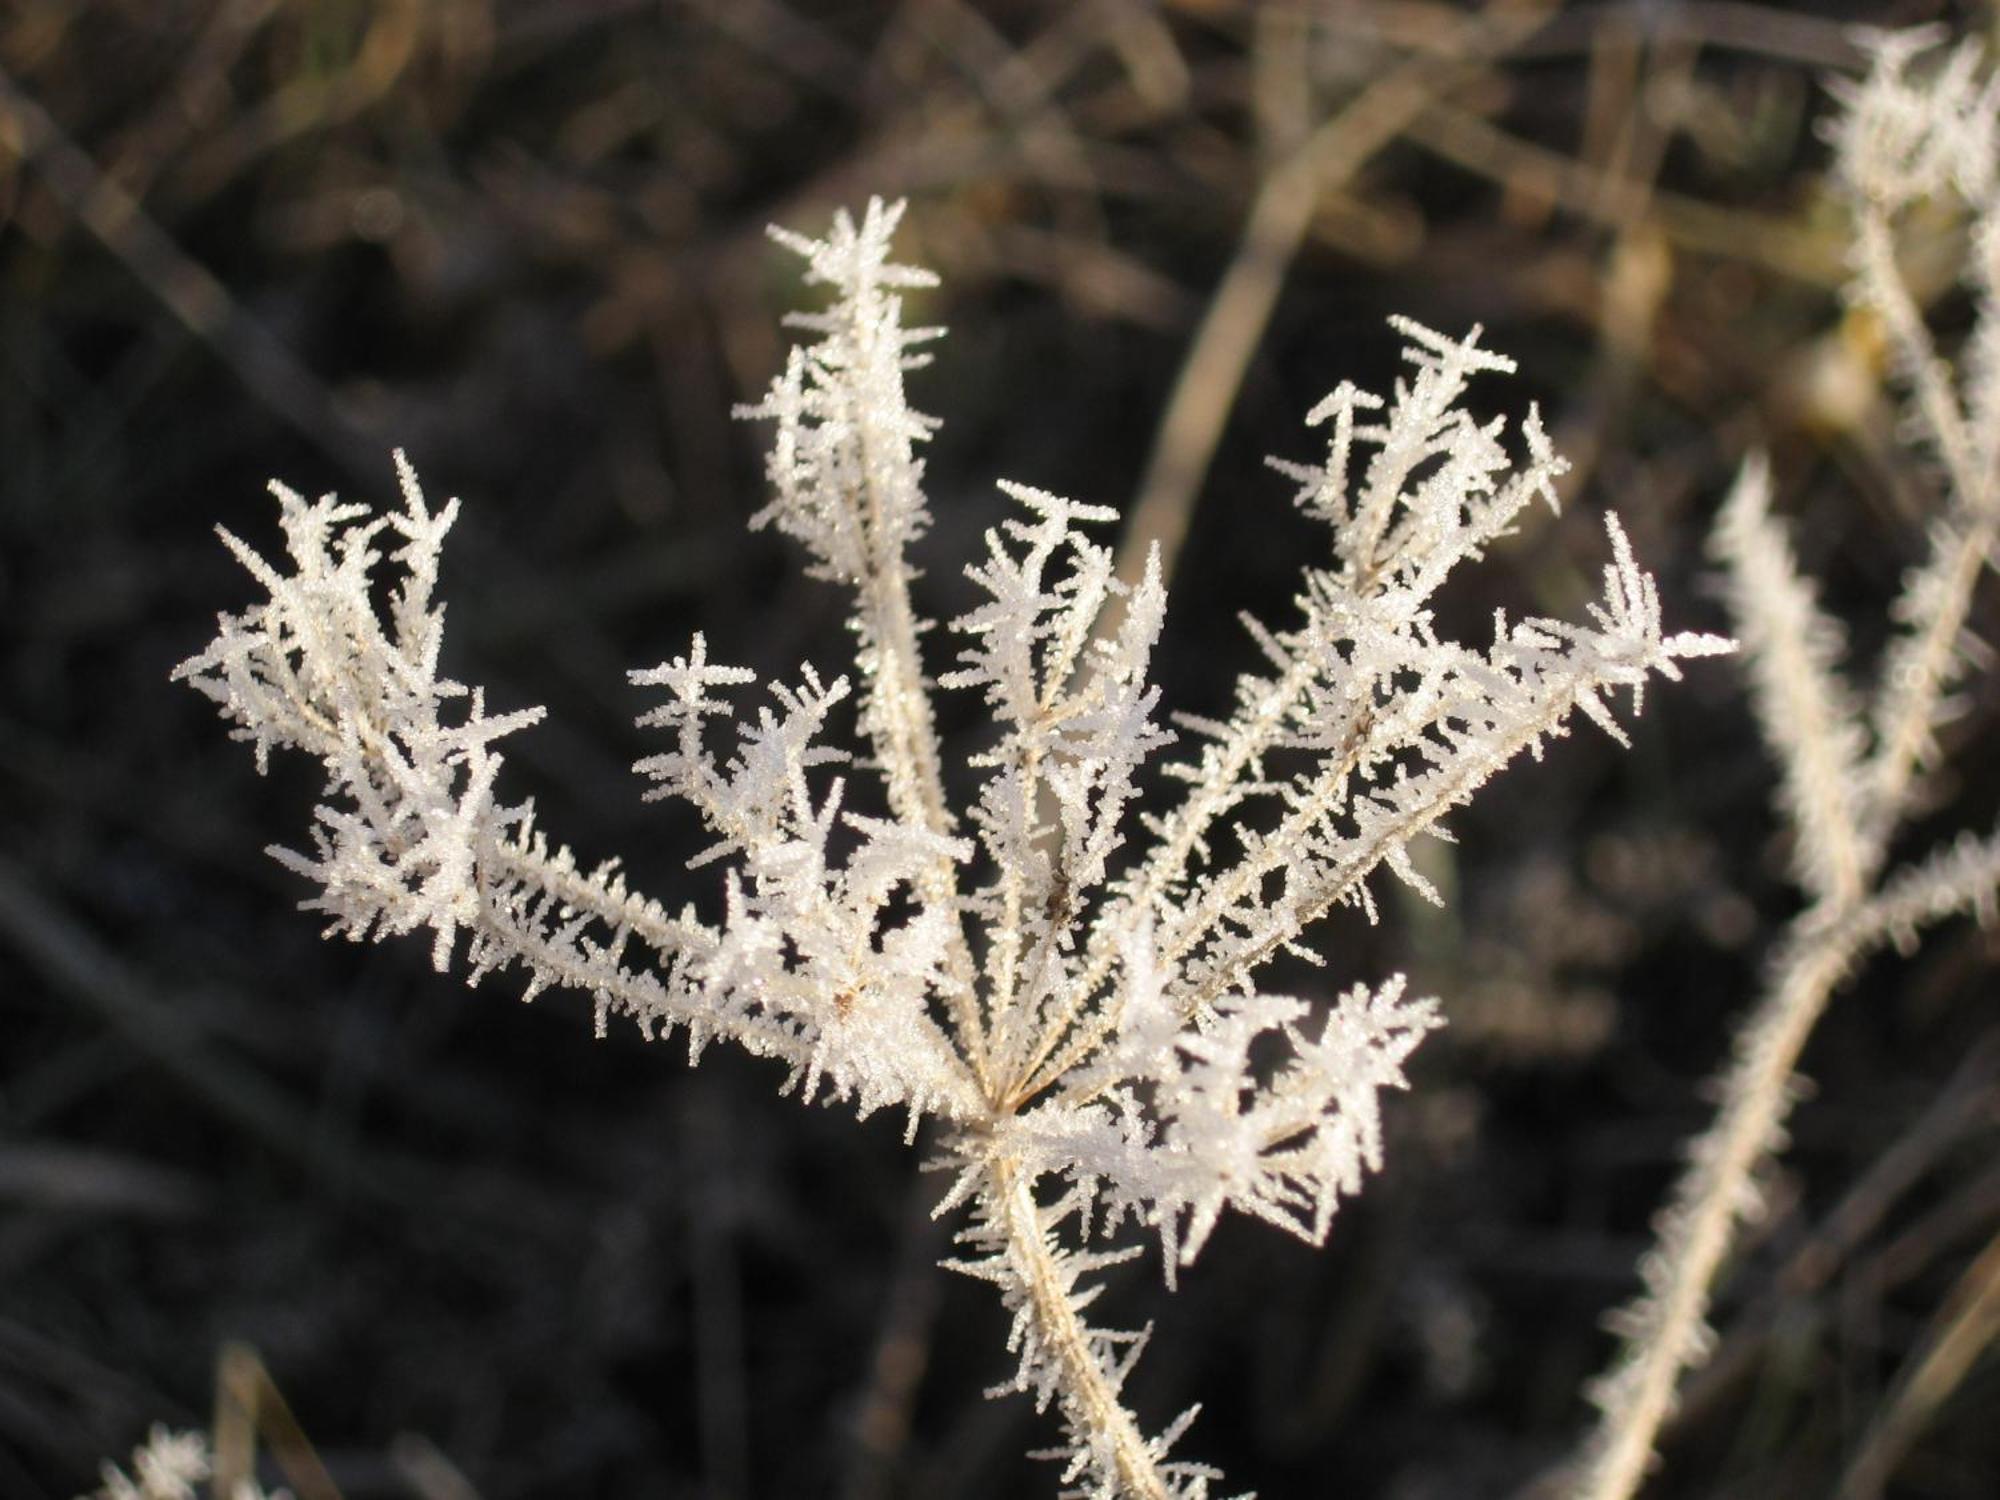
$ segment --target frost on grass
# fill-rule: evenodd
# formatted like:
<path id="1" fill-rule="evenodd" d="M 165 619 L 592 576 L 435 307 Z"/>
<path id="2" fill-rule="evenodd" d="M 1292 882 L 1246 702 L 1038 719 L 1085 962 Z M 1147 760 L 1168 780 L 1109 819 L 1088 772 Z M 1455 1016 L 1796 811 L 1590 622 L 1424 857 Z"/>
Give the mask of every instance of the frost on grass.
<path id="1" fill-rule="evenodd" d="M 984 602 L 956 620 L 937 688 L 980 695 L 992 717 L 969 806 L 948 803 L 907 549 L 928 523 L 922 451 L 937 423 L 908 405 L 904 383 L 934 331 L 904 325 L 902 294 L 933 279 L 889 259 L 900 208 L 875 203 L 819 240 L 780 232 L 831 304 L 792 321 L 808 334 L 750 417 L 771 423 L 770 502 L 756 519 L 790 534 L 850 600 L 855 660 L 831 679 L 810 666 L 752 696 L 752 674 L 714 661 L 704 640 L 631 679 L 657 697 L 641 719 L 663 742 L 638 768 L 654 795 L 691 803 L 709 831 L 691 863 L 715 869 L 722 918 L 669 914 L 605 865 L 588 870 L 499 794 L 499 740 L 539 714 L 487 715 L 479 693 L 440 675 L 441 608 L 430 597 L 455 503 L 433 513 L 402 459 L 403 508 L 380 515 L 276 488 L 290 560 L 274 565 L 224 535 L 267 595 L 179 670 L 256 750 L 302 749 L 327 767 L 328 791 L 306 848 L 277 854 L 315 888 L 306 905 L 353 939 L 428 930 L 440 969 L 461 949 L 472 978 L 514 969 L 528 988 L 574 987 L 655 1037 L 678 1029 L 780 1059 L 801 1096 L 937 1119 L 948 1207 L 967 1210 L 957 1268 L 995 1284 L 1013 1318 L 1014 1385 L 1060 1415 L 1068 1481 L 1092 1496 L 1205 1496 L 1215 1472 L 1170 1455 L 1192 1412 L 1148 1437 L 1119 1398 L 1144 1339 L 1087 1320 L 1101 1269 L 1136 1252 L 1113 1238 L 1133 1226 L 1157 1238 L 1170 1279 L 1231 1209 L 1315 1242 L 1383 1155 L 1382 1099 L 1440 1013 L 1397 978 L 1351 985 L 1335 1001 L 1266 993 L 1258 974 L 1339 906 L 1372 916 L 1381 871 L 1431 897 L 1410 848 L 1506 763 L 1562 734 L 1577 713 L 1622 739 L 1611 698 L 1727 643 L 1663 631 L 1655 588 L 1610 517 L 1602 596 L 1579 621 L 1497 619 L 1483 645 L 1445 639 L 1431 614 L 1436 591 L 1552 488 L 1563 466 L 1531 411 L 1515 436 L 1466 407 L 1471 381 L 1514 368 L 1492 349 L 1399 320 L 1406 371 L 1387 395 L 1341 385 L 1308 418 L 1326 437 L 1321 462 L 1279 465 L 1328 538 L 1284 628 L 1246 621 L 1263 664 L 1241 677 L 1227 718 L 1179 720 L 1192 748 L 1168 763 L 1163 811 L 1137 817 L 1141 773 L 1175 742 L 1147 673 L 1167 602 L 1157 560 L 1128 587 L 1096 532 L 1114 513 L 1016 484 L 970 575 Z M 880 779 L 887 816 L 852 811 L 845 791 L 855 776 Z M 860 744 L 837 744 L 830 723 L 851 699 Z M 369 587 L 385 563 L 397 580 L 385 612 Z"/>

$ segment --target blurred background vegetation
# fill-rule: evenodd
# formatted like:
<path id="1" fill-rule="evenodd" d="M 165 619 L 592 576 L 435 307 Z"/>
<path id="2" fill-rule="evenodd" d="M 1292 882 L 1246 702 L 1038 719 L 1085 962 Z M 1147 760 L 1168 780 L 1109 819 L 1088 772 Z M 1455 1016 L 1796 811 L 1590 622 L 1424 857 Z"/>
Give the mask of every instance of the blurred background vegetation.
<path id="1" fill-rule="evenodd" d="M 511 743 L 509 776 L 586 859 L 618 854 L 668 904 L 714 902 L 685 817 L 638 803 L 628 668 L 666 658 L 703 628 L 719 657 L 767 671 L 842 664 L 841 600 L 745 520 L 760 504 L 759 433 L 728 418 L 782 360 L 781 313 L 806 301 L 767 223 L 819 231 L 836 205 L 908 195 L 902 254 L 945 276 L 918 313 L 953 330 L 912 392 L 940 417 L 920 604 L 949 617 L 1005 476 L 1123 508 L 1175 556 L 1161 669 L 1170 706 L 1212 710 L 1253 655 L 1236 611 L 1276 616 L 1314 539 L 1261 457 L 1316 455 L 1300 416 L 1342 378 L 1379 388 L 1393 375 L 1392 311 L 1456 332 L 1477 321 L 1524 372 L 1483 399 L 1516 419 L 1534 399 L 1576 465 L 1562 516 L 1539 515 L 1452 597 L 1450 627 L 1480 633 L 1491 610 L 1570 613 L 1591 588 L 1615 503 L 1681 628 L 1719 628 L 1702 542 L 1742 452 L 1769 446 L 1801 556 L 1870 661 L 1900 572 L 1918 556 L 1933 477 L 1899 448 L 1872 329 L 1841 309 L 1843 234 L 1813 129 L 1856 20 L 1992 33 L 1985 8 L 1930 4 L 1552 3 L 852 0 L 5 0 L 0 14 L 0 1491 L 67 1497 L 151 1423 L 248 1425 L 297 1496 L 1009 1497 L 1054 1493 L 1030 1404 L 979 1398 L 1006 1371 L 998 1306 L 934 1264 L 949 1242 L 899 1127 L 773 1099 L 769 1067 L 587 1033 L 587 1002 L 555 994 L 526 1009 L 429 973 L 423 944 L 324 945 L 264 845 L 303 838 L 313 768 L 280 763 L 261 781 L 205 705 L 166 676 L 249 591 L 209 528 L 276 544 L 265 480 L 383 500 L 395 445 L 465 511 L 446 555 L 450 670 L 550 719 Z M 1506 775 L 1432 852 L 1451 907 L 1335 922 L 1319 990 L 1399 966 L 1445 997 L 1451 1023 L 1393 1109 L 1390 1166 L 1319 1251 L 1230 1224 L 1174 1298 L 1134 1270 L 1113 1313 L 1158 1326 L 1131 1393 L 1149 1423 L 1204 1401 L 1187 1448 L 1266 1496 L 1526 1496 L 1569 1447 L 1656 1207 L 1790 895 L 1765 761 L 1729 664 L 1705 664 L 1649 705 L 1631 755 L 1585 735 Z M 1774 1203 L 1717 1306 L 1720 1346 L 1668 1435 L 1658 1496 L 1826 1495 L 1866 1454 L 1888 1401 L 1915 1420 L 1888 1494 L 1987 1500 L 2000 1484 L 2000 1364 L 1985 1353 L 2000 1276 L 2000 1110 L 1991 935 L 1958 926 L 1856 978 L 1821 1027 Z M 2000 784 L 1991 675 L 1953 732 L 1958 770 L 1927 830 L 1991 825 Z M 1952 326 L 1954 225 L 1938 223 L 1907 246 Z M 1944 1336 L 1973 1341 L 1963 1373 L 1910 1396 L 1907 1375 Z M 970 705 L 947 705 L 954 746 L 977 744 Z"/>

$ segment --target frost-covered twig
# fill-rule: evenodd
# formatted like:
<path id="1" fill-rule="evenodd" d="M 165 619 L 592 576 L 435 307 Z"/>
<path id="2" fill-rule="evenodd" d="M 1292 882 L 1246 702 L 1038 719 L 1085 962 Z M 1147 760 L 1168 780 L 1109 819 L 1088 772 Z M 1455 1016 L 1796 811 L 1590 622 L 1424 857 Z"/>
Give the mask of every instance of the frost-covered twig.
<path id="1" fill-rule="evenodd" d="M 1019 485 L 969 575 L 986 601 L 954 622 L 958 659 L 937 686 L 982 694 L 994 729 L 969 759 L 983 779 L 962 815 L 948 807 L 907 551 L 929 520 L 919 448 L 934 424 L 907 406 L 903 382 L 928 331 L 904 327 L 901 294 L 932 279 L 888 258 L 900 209 L 877 204 L 818 239 L 780 234 L 834 301 L 796 322 L 813 335 L 749 415 L 773 423 L 768 522 L 804 543 L 815 571 L 851 590 L 857 651 L 851 678 L 802 669 L 748 716 L 729 701 L 752 674 L 711 660 L 705 640 L 631 680 L 661 697 L 639 720 L 666 742 L 636 769 L 701 815 L 711 841 L 690 863 L 720 867 L 720 920 L 670 915 L 607 867 L 588 873 L 498 797 L 497 739 L 538 715 L 487 716 L 480 696 L 438 675 L 443 619 L 430 600 L 451 507 L 433 515 L 404 465 L 404 509 L 384 516 L 278 491 L 290 569 L 228 542 L 269 595 L 180 669 L 257 747 L 305 750 L 329 771 L 311 853 L 280 856 L 318 888 L 306 904 L 355 939 L 428 929 L 440 968 L 463 943 L 472 973 L 519 968 L 529 988 L 577 987 L 653 1036 L 677 1027 L 782 1060 L 800 1094 L 938 1119 L 947 1208 L 970 1208 L 959 1268 L 994 1283 L 1015 1319 L 1016 1382 L 1065 1421 L 1069 1478 L 1091 1496 L 1204 1497 L 1215 1472 L 1168 1455 L 1193 1413 L 1148 1437 L 1120 1394 L 1145 1338 L 1088 1322 L 1099 1272 L 1137 1252 L 1110 1239 L 1131 1225 L 1155 1234 L 1169 1280 L 1231 1208 L 1317 1243 L 1384 1154 L 1381 1100 L 1440 1013 L 1396 976 L 1326 1001 L 1261 992 L 1262 967 L 1340 904 L 1372 911 L 1379 869 L 1426 891 L 1409 847 L 1521 751 L 1536 753 L 1578 713 L 1620 738 L 1609 697 L 1729 643 L 1662 632 L 1657 595 L 1613 519 L 1603 595 L 1584 623 L 1500 618 L 1484 648 L 1442 638 L 1430 602 L 1456 566 L 1479 557 L 1562 469 L 1532 412 L 1515 455 L 1501 423 L 1468 414 L 1471 382 L 1513 366 L 1483 345 L 1399 321 L 1409 371 L 1386 397 L 1342 386 L 1312 414 L 1329 434 L 1324 463 L 1291 467 L 1301 507 L 1330 531 L 1329 560 L 1304 574 L 1296 625 L 1251 628 L 1271 667 L 1243 678 L 1226 721 L 1184 720 L 1207 747 L 1171 771 L 1184 790 L 1158 819 L 1134 819 L 1145 764 L 1173 742 L 1147 677 L 1166 602 L 1157 567 L 1127 585 L 1089 529 L 1113 514 Z M 850 811 L 845 788 L 855 774 L 881 778 L 888 816 Z M 865 759 L 828 742 L 831 719 L 855 695 Z M 385 616 L 369 593 L 386 534 L 401 578 Z M 1150 850 L 1124 854 L 1135 820 L 1153 834 Z M 1243 814 L 1270 806 L 1279 827 L 1261 835 Z"/>
<path id="2" fill-rule="evenodd" d="M 1761 730 L 1783 772 L 1782 806 L 1796 843 L 1796 876 L 1811 902 L 1775 950 L 1762 996 L 1743 1023 L 1721 1082 L 1718 1118 L 1691 1147 L 1689 1165 L 1656 1223 L 1656 1245 L 1642 1263 L 1642 1297 L 1610 1322 L 1625 1344 L 1615 1365 L 1593 1388 L 1600 1415 L 1572 1490 L 1579 1500 L 1626 1500 L 1640 1485 L 1683 1372 L 1707 1354 L 1709 1293 L 1741 1225 L 1763 1209 L 1757 1174 L 1783 1146 L 1799 1056 L 1835 986 L 1877 945 L 1913 946 L 1919 927 L 1959 913 L 1992 919 L 2000 877 L 1996 840 L 1964 836 L 1942 853 L 1883 877 L 1890 842 L 1909 809 L 1913 779 L 1936 759 L 1935 730 L 1950 712 L 1949 690 L 1982 654 L 1963 632 L 1976 584 L 1993 556 L 2000 447 L 2000 384 L 1993 376 L 2000 335 L 2000 190 L 1994 149 L 2000 83 L 1968 43 L 1935 68 L 1919 62 L 1931 38 L 1908 34 L 1877 38 L 1868 79 L 1840 91 L 1845 110 L 1833 132 L 1838 174 L 1856 217 L 1854 300 L 1882 316 L 1911 395 L 1912 425 L 1942 461 L 1948 488 L 1926 562 L 1911 572 L 1890 615 L 1899 630 L 1884 656 L 1880 683 L 1867 718 L 1837 671 L 1841 640 L 1794 569 L 1790 547 L 1769 514 L 1770 474 L 1759 458 L 1746 464 L 1714 535 L 1748 664 Z M 1895 261 L 1894 216 L 1914 201 L 1954 193 L 1975 218 L 1969 276 L 1981 308 L 1962 377 L 1941 356 Z"/>

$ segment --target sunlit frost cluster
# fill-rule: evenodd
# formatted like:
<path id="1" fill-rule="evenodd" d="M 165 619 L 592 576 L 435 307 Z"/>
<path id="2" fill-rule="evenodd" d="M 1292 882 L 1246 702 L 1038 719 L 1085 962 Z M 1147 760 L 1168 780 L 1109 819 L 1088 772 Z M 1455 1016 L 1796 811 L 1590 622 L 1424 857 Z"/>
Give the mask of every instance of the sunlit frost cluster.
<path id="1" fill-rule="evenodd" d="M 1282 628 L 1249 622 L 1262 665 L 1240 678 L 1228 717 L 1177 721 L 1193 748 L 1149 784 L 1146 767 L 1174 741 L 1147 673 L 1167 602 L 1157 557 L 1125 578 L 1091 530 L 1114 513 L 1018 485 L 969 574 L 983 601 L 954 622 L 945 663 L 926 666 L 907 550 L 927 525 L 921 450 L 937 424 L 908 405 L 903 385 L 931 331 L 904 326 L 903 295 L 933 279 L 888 257 L 901 209 L 876 202 L 820 239 L 781 234 L 832 303 L 795 321 L 809 336 L 750 415 L 772 424 L 767 522 L 803 544 L 814 572 L 849 592 L 856 655 L 847 676 L 805 668 L 743 710 L 752 674 L 711 661 L 705 640 L 631 680 L 660 698 L 639 720 L 665 743 L 637 767 L 656 795 L 691 804 L 710 833 L 693 863 L 717 867 L 720 918 L 670 913 L 606 866 L 588 870 L 498 795 L 498 739 L 539 714 L 487 715 L 480 694 L 440 676 L 439 547 L 456 505 L 432 512 L 405 464 L 403 509 L 382 515 L 277 489 L 290 565 L 274 565 L 227 537 L 267 595 L 180 669 L 258 750 L 301 749 L 325 765 L 329 786 L 307 849 L 278 855 L 316 887 L 307 904 L 352 938 L 429 929 L 440 969 L 462 943 L 473 976 L 518 969 L 529 988 L 574 987 L 655 1036 L 678 1028 L 782 1060 L 801 1094 L 936 1119 L 949 1205 L 969 1208 L 958 1267 L 996 1284 L 1013 1317 L 1018 1386 L 1060 1410 L 1072 1479 L 1091 1495 L 1207 1495 L 1214 1471 L 1168 1456 L 1188 1417 L 1146 1437 L 1118 1394 L 1143 1338 L 1088 1323 L 1097 1270 L 1129 1253 L 1104 1238 L 1134 1222 L 1159 1238 L 1167 1268 L 1190 1262 L 1230 1207 L 1315 1241 L 1383 1154 L 1380 1097 L 1440 1015 L 1399 979 L 1348 985 L 1336 1000 L 1264 993 L 1257 975 L 1337 906 L 1373 913 L 1372 883 L 1382 869 L 1434 900 L 1410 849 L 1509 760 L 1559 734 L 1577 711 L 1618 735 L 1608 696 L 1725 643 L 1662 632 L 1657 596 L 1613 519 L 1602 597 L 1579 623 L 1498 618 L 1484 646 L 1441 636 L 1431 602 L 1451 571 L 1502 535 L 1563 469 L 1531 412 L 1514 457 L 1502 420 L 1477 420 L 1463 405 L 1473 377 L 1513 369 L 1490 349 L 1400 321 L 1406 375 L 1384 396 L 1343 385 L 1310 415 L 1327 436 L 1321 463 L 1282 465 L 1327 540 Z M 959 806 L 935 728 L 932 687 L 981 696 L 993 727 L 969 753 L 977 784 Z M 850 807 L 849 784 L 875 778 L 885 814 Z M 397 574 L 386 612 L 370 602 L 383 563 Z"/>

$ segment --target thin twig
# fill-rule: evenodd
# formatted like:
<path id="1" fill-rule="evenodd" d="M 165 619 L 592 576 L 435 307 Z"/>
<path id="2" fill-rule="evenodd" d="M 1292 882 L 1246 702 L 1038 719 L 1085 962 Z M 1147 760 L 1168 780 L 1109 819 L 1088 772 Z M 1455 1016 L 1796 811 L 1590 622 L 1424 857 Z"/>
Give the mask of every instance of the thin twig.
<path id="1" fill-rule="evenodd" d="M 2000 1235 L 1996 1235 L 1958 1281 L 1923 1339 L 1921 1350 L 1898 1374 L 1892 1392 L 1843 1473 L 1836 1500 L 1874 1500 L 1921 1431 L 1964 1380 L 1976 1361 L 2000 1336 Z"/>

